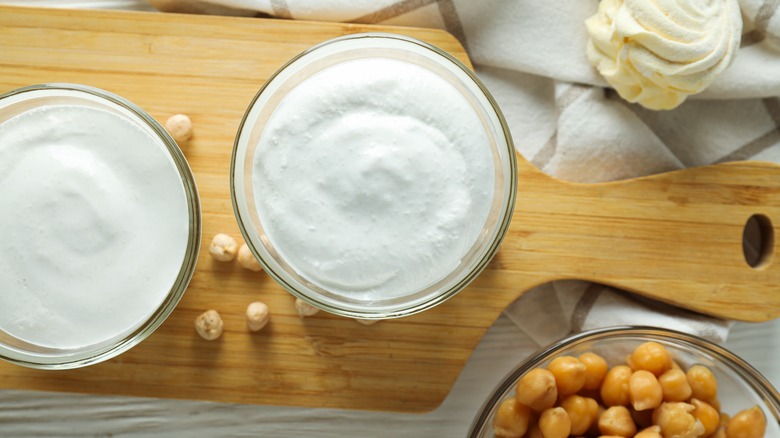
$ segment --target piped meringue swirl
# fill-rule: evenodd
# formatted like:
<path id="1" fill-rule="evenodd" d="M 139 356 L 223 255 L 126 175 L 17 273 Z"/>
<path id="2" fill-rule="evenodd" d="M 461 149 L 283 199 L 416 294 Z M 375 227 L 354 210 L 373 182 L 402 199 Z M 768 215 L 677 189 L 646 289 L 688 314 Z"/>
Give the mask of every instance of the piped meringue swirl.
<path id="1" fill-rule="evenodd" d="M 717 76 L 731 64 L 739 47 L 742 28 L 741 14 L 737 0 L 601 0 L 597 13 L 585 21 L 590 37 L 587 47 L 588 60 L 624 99 L 654 110 L 671 109 L 679 105 L 690 95 L 699 93 L 712 83 Z"/>

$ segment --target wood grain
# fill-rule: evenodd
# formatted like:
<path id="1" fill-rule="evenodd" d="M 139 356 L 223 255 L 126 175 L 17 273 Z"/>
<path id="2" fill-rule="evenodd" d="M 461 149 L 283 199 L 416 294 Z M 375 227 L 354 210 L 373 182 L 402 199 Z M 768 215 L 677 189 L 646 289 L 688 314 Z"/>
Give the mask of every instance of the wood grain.
<path id="1" fill-rule="evenodd" d="M 188 15 L 0 7 L 0 93 L 29 84 L 49 82 L 73 82 L 99 87 L 118 94 L 141 106 L 162 123 L 173 113 L 187 113 L 193 120 L 195 135 L 183 150 L 194 172 L 203 211 L 203 244 L 194 277 L 181 303 L 160 329 L 137 347 L 115 359 L 84 369 L 59 372 L 33 370 L 0 363 L 0 387 L 178 398 L 266 404 L 418 412 L 434 409 L 444 398 L 479 339 L 504 307 L 497 302 L 484 303 L 477 292 L 423 316 L 365 326 L 351 320 L 321 313 L 304 321 L 297 317 L 293 298 L 266 275 L 243 270 L 235 263 L 214 263 L 205 249 L 212 235 L 223 231 L 240 238 L 229 195 L 229 167 L 233 141 L 245 109 L 261 85 L 283 63 L 314 44 L 345 34 L 368 31 L 398 32 L 430 42 L 468 63 L 464 49 L 451 35 L 438 30 Z M 227 330 L 219 341 L 208 343 L 199 338 L 193 328 L 194 317 L 209 307 L 220 310 Z M 244 312 L 247 303 L 260 299 L 270 305 L 272 316 L 271 324 L 259 334 L 250 334 L 245 327 Z"/>
<path id="2" fill-rule="evenodd" d="M 301 321 L 296 315 L 292 298 L 267 276 L 211 260 L 202 249 L 193 280 L 181 303 L 161 328 L 137 347 L 113 360 L 83 369 L 60 372 L 32 370 L 0 363 L 0 387 L 209 400 L 245 403 L 419 412 L 438 407 L 482 335 L 508 303 L 533 286 L 553 279 L 576 278 L 602 282 L 703 312 L 748 320 L 774 319 L 780 311 L 780 273 L 772 262 L 755 270 L 742 259 L 742 226 L 752 214 L 761 213 L 780 224 L 780 173 L 777 166 L 763 163 L 742 163 L 687 170 L 622 182 L 587 185 L 564 183 L 541 173 L 518 155 L 520 180 L 514 217 L 505 242 L 487 269 L 462 293 L 434 309 L 402 320 L 384 321 L 369 327 L 324 313 Z M 451 35 L 435 30 L 273 20 L 114 12 L 0 8 L 0 91 L 40 82 L 75 82 L 99 87 L 126 97 L 163 122 L 172 113 L 186 113 L 194 120 L 195 138 L 183 149 L 194 171 L 202 202 L 204 246 L 219 231 L 239 236 L 229 197 L 229 163 L 233 140 L 245 108 L 266 78 L 286 61 L 313 44 L 349 33 L 374 30 L 401 33 L 429 41 L 467 62 L 463 49 Z M 218 342 L 205 342 L 194 333 L 193 318 L 207 308 L 218 308 L 225 321 L 226 332 Z M 267 302 L 272 312 L 271 325 L 258 335 L 246 331 L 243 313 L 246 305 L 257 298 Z"/>
<path id="3" fill-rule="evenodd" d="M 737 162 L 694 168 L 623 181 L 595 184 L 576 184 L 555 180 L 521 158 L 519 162 L 519 190 L 513 221 L 500 253 L 501 276 L 524 288 L 557 279 L 582 279 L 613 286 L 706 314 L 745 321 L 765 321 L 780 316 L 780 265 L 775 263 L 774 236 L 780 223 L 780 165 L 762 162 Z M 745 259 L 742 245 L 745 226 L 752 215 L 763 215 L 771 224 L 764 236 L 767 260 L 752 268 Z"/>

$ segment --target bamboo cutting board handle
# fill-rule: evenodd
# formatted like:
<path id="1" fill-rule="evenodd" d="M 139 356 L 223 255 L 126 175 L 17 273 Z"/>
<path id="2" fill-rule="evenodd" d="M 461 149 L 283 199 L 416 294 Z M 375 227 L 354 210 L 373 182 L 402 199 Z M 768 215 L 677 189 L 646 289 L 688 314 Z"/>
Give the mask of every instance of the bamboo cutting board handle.
<path id="1" fill-rule="evenodd" d="M 501 250 L 503 267 L 531 279 L 527 287 L 557 279 L 581 279 L 617 287 L 686 308 L 721 317 L 751 321 L 764 321 L 780 315 L 780 267 L 773 260 L 775 226 L 780 223 L 780 166 L 761 162 L 738 162 L 687 169 L 624 181 L 592 184 L 567 183 L 548 176 L 519 156 L 518 192 L 513 220 Z M 743 231 L 752 216 L 759 226 L 761 239 L 757 257 L 748 262 L 743 251 Z"/>

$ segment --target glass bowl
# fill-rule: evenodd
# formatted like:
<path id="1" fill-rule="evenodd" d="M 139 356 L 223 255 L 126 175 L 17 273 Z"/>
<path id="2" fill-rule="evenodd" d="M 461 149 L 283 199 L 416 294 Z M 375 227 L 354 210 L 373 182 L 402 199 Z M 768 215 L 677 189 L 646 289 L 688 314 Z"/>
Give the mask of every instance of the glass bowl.
<path id="1" fill-rule="evenodd" d="M 603 356 L 610 366 L 626 363 L 626 358 L 636 346 L 648 341 L 660 342 L 671 354 L 673 359 L 684 369 L 697 364 L 709 367 L 717 379 L 718 387 L 718 399 L 721 404 L 721 412 L 731 415 L 755 405 L 759 406 L 767 420 L 766 436 L 780 436 L 780 394 L 758 371 L 733 353 L 701 337 L 661 328 L 633 326 L 623 326 L 588 331 L 565 338 L 539 351 L 508 374 L 490 395 L 473 421 L 467 437 L 494 437 L 493 422 L 500 403 L 515 395 L 515 386 L 522 376 L 532 369 L 547 366 L 554 358 L 566 355 L 577 356 L 587 351 L 592 351 Z"/>
<path id="2" fill-rule="evenodd" d="M 29 166 L 50 165 L 51 181 L 44 174 L 36 173 L 47 185 L 30 185 L 19 192 L 35 194 L 14 204 L 20 219 L 15 222 L 21 229 L 4 229 L 9 239 L 0 239 L 13 248 L 10 238 L 30 232 L 41 233 L 40 243 L 25 245 L 15 255 L 6 253 L 4 268 L 26 258 L 19 266 L 0 272 L 12 285 L 0 285 L 0 295 L 5 307 L 31 308 L 25 303 L 29 296 L 40 297 L 40 310 L 35 317 L 4 311 L 0 326 L 0 358 L 19 365 L 43 369 L 63 369 L 83 367 L 110 359 L 135 346 L 160 326 L 180 301 L 194 272 L 201 237 L 201 211 L 194 177 L 181 150 L 164 128 L 141 108 L 121 97 L 103 90 L 78 84 L 52 83 L 19 88 L 0 95 L 0 126 L 10 121 L 10 132 L 20 133 L 18 126 L 40 141 L 28 141 L 25 147 L 0 145 L 0 152 L 7 160 L 0 184 L 31 184 L 30 176 L 18 175 L 4 181 L 19 163 Z M 91 284 L 117 284 L 111 299 L 122 303 L 121 307 L 91 305 L 85 292 Z M 132 144 L 145 147 L 131 153 L 113 146 L 120 139 L 97 120 L 106 119 L 122 123 Z M 58 123 L 62 130 L 36 137 L 47 127 L 30 125 L 34 111 L 48 111 L 45 124 Z M 173 249 L 165 254 L 153 246 L 140 248 L 149 241 L 140 234 L 176 236 L 167 240 Z M 98 254 L 95 262 L 82 262 L 69 251 Z M 157 259 L 168 255 L 175 255 L 163 269 Z M 166 213 L 165 225 L 153 226 L 155 234 L 148 234 L 151 224 L 159 224 Z M 119 217 L 134 221 L 121 224 L 112 219 Z M 47 326 L 68 328 L 53 333 Z M 110 263 L 124 256 L 128 263 Z M 133 257 L 123 251 L 134 246 Z M 85 209 L 91 212 L 81 216 L 74 213 Z M 152 194 L 156 199 L 145 198 L 141 193 Z M 104 316 L 111 311 L 119 312 L 113 317 Z M 66 320 L 68 325 L 51 325 Z M 146 209 L 132 211 L 142 204 Z M 97 149 L 87 144 L 106 146 Z M 34 216 L 44 210 L 48 215 Z M 53 122 L 58 116 L 65 122 Z M 159 179 L 149 178 L 161 172 Z M 109 176 L 110 181 L 96 176 Z"/>
<path id="3" fill-rule="evenodd" d="M 235 215 L 246 243 L 269 275 L 293 295 L 323 310 L 343 316 L 366 319 L 383 319 L 410 315 L 430 308 L 453 296 L 469 284 L 485 267 L 497 251 L 510 223 L 516 192 L 516 157 L 507 125 L 497 105 L 485 87 L 469 69 L 444 51 L 416 39 L 391 34 L 363 33 L 329 40 L 301 53 L 278 70 L 261 88 L 250 104 L 241 122 L 234 145 L 231 168 L 231 192 Z M 375 293 L 356 287 L 354 291 L 346 292 L 316 279 L 302 269 L 296 268 L 287 254 L 286 241 L 275 242 L 275 237 L 258 209 L 255 191 L 265 194 L 253 179 L 271 170 L 257 170 L 254 163 L 257 151 L 270 150 L 270 146 L 263 146 L 265 128 L 271 124 L 274 113 L 284 106 L 289 95 L 304 81 L 333 67 L 365 60 L 400 61 L 434 74 L 444 81 L 464 103 L 464 107 L 477 118 L 486 139 L 487 156 L 492 156 L 493 194 L 486 196 L 489 210 L 476 239 L 464 247 L 463 256 L 447 267 L 448 273 L 419 287 L 399 288 L 387 294 Z M 406 234 L 398 237 L 408 249 L 416 244 Z M 326 99 L 322 107 L 328 108 L 333 103 Z M 352 223 L 344 223 L 344 227 L 350 227 Z"/>

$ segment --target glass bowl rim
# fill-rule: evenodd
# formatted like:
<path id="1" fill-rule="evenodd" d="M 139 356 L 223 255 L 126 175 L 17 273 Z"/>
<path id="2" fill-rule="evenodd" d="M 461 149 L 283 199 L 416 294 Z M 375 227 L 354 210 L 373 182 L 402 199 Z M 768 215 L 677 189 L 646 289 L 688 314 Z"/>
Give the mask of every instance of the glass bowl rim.
<path id="1" fill-rule="evenodd" d="M 780 414 L 780 393 L 757 369 L 729 350 L 701 336 L 666 328 L 638 325 L 621 325 L 588 330 L 565 337 L 535 351 L 502 378 L 482 405 L 472 422 L 466 437 L 477 438 L 492 419 L 491 413 L 503 399 L 503 395 L 512 388 L 521 376 L 567 348 L 594 341 L 627 337 L 641 337 L 647 340 L 662 340 L 701 351 L 727 366 L 754 391 L 767 407 Z"/>
<path id="2" fill-rule="evenodd" d="M 314 45 L 296 55 L 281 66 L 266 80 L 249 103 L 239 125 L 234 142 L 230 168 L 230 192 L 233 209 L 241 234 L 250 250 L 268 275 L 292 295 L 318 308 L 339 316 L 364 319 L 388 319 L 409 316 L 437 306 L 460 292 L 482 272 L 495 255 L 508 231 L 515 208 L 517 192 L 517 160 L 514 145 L 507 122 L 497 103 L 485 85 L 469 67 L 447 52 L 431 44 L 415 38 L 398 34 L 382 32 L 361 32 L 329 39 Z M 239 207 L 238 192 L 236 188 L 236 167 L 241 137 L 250 113 L 271 82 L 300 59 L 325 47 L 344 41 L 363 38 L 394 39 L 417 45 L 433 53 L 465 74 L 490 104 L 490 108 L 486 108 L 494 113 L 500 125 L 494 127 L 500 130 L 499 134 L 506 140 L 508 175 L 507 193 L 502 195 L 502 200 L 506 205 L 505 211 L 500 211 L 495 227 L 496 233 L 495 238 L 487 244 L 483 255 L 466 275 L 447 289 L 431 294 L 426 300 L 410 305 L 396 305 L 389 311 L 352 310 L 333 306 L 326 302 L 316 300 L 310 296 L 299 291 L 296 287 L 285 280 L 282 275 L 273 269 L 254 245 L 247 228 L 252 225 L 250 221 L 245 221 Z"/>
<path id="3" fill-rule="evenodd" d="M 179 273 L 164 299 L 153 313 L 137 328 L 124 337 L 109 344 L 74 352 L 70 350 L 60 356 L 54 355 L 44 355 L 48 360 L 36 361 L 37 354 L 15 348 L 8 348 L 0 342 L 0 359 L 24 367 L 39 369 L 54 369 L 59 370 L 85 367 L 111 359 L 129 350 L 152 334 L 167 318 L 173 311 L 183 296 L 194 274 L 200 247 L 202 226 L 202 214 L 199 196 L 194 176 L 187 160 L 179 146 L 161 124 L 139 106 L 116 94 L 96 87 L 81 84 L 62 82 L 51 82 L 20 87 L 0 94 L 0 102 L 8 98 L 28 93 L 67 91 L 86 94 L 106 101 L 128 111 L 136 118 L 134 122 L 147 126 L 162 142 L 178 173 L 186 199 L 188 215 L 188 239 Z"/>

